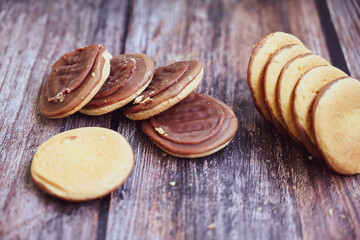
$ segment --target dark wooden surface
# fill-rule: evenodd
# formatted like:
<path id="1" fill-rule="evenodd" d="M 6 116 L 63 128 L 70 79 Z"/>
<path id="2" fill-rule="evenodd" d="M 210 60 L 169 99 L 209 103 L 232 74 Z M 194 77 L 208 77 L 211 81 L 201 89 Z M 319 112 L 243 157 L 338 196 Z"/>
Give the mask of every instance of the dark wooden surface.
<path id="1" fill-rule="evenodd" d="M 279 134 L 273 126 L 261 118 L 254 108 L 246 81 L 247 64 L 254 44 L 270 32 L 279 30 L 295 34 L 312 50 L 356 77 L 360 77 L 360 6 L 357 0 L 253 1 L 210 0 L 206 1 L 109 1 L 105 0 L 79 1 L 0 1 L 0 142 L 0 239 L 360 239 L 360 176 L 345 177 L 335 174 L 321 161 L 308 159 L 309 153 L 289 139 Z M 128 120 L 117 111 L 103 116 L 91 117 L 78 114 L 59 120 L 48 120 L 39 114 L 37 104 L 40 89 L 46 78 L 52 64 L 61 54 L 91 43 L 104 43 L 113 55 L 128 52 L 143 52 L 152 56 L 157 67 L 178 60 L 195 58 L 203 61 L 205 72 L 204 78 L 197 91 L 217 97 L 233 108 L 239 120 L 239 129 L 233 141 L 223 150 L 206 158 L 190 160 L 166 156 L 141 132 L 140 123 Z M 129 140 L 135 152 L 136 164 L 133 172 L 124 185 L 103 199 L 80 203 L 69 203 L 47 196 L 35 186 L 30 176 L 30 166 L 33 155 L 39 145 L 57 133 L 82 126 L 101 126 L 117 130 Z"/>

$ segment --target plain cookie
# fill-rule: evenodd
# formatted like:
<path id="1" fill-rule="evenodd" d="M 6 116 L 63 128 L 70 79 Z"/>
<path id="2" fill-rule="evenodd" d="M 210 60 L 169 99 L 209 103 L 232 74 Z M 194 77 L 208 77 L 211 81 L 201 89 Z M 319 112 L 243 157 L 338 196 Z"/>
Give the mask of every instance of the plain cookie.
<path id="1" fill-rule="evenodd" d="M 360 173 L 360 85 L 360 81 L 350 77 L 332 82 L 325 86 L 320 92 L 316 98 L 313 108 L 313 123 L 314 133 L 317 145 L 323 157 L 330 167 L 335 171 L 342 174 L 356 174 Z"/>
<path id="2" fill-rule="evenodd" d="M 42 189 L 49 194 L 62 199 L 70 201 L 83 201 L 98 198 L 108 194 L 115 189 L 124 183 L 129 176 L 134 166 L 134 156 L 133 151 L 130 145 L 124 137 L 115 131 L 98 127 L 86 127 L 71 130 L 57 134 L 42 144 L 37 150 L 34 156 L 31 167 L 31 175 L 36 184 Z"/>

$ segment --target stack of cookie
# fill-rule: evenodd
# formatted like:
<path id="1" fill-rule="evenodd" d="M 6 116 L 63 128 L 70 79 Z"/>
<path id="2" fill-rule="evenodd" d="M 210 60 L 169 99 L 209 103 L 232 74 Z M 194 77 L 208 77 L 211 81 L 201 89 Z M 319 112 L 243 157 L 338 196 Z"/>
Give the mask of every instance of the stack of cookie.
<path id="1" fill-rule="evenodd" d="M 254 48 L 248 67 L 248 82 L 256 108 L 265 119 L 272 121 L 279 131 L 290 136 L 298 143 L 305 146 L 311 154 L 318 158 L 323 158 L 333 170 L 343 174 L 353 174 L 360 173 L 360 81 L 350 77 L 338 68 L 331 66 L 329 62 L 307 49 L 299 39 L 291 34 L 280 32 L 275 32 L 262 39 Z"/>

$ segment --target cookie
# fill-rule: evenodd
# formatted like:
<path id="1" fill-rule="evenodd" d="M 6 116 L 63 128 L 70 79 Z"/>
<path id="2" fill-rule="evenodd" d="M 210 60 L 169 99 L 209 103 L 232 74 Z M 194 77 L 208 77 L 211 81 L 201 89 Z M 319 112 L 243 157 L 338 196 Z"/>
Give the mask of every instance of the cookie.
<path id="1" fill-rule="evenodd" d="M 276 92 L 278 80 L 282 70 L 288 61 L 289 61 L 295 57 L 303 54 L 310 53 L 310 50 L 303 45 L 293 44 L 292 45 L 288 45 L 280 49 L 273 54 L 270 59 L 266 67 L 264 75 L 264 96 L 266 105 L 269 113 L 270 113 L 272 121 L 277 128 L 280 132 L 284 133 L 286 132 L 283 121 L 280 114 L 276 101 Z"/>
<path id="2" fill-rule="evenodd" d="M 350 77 L 331 82 L 321 90 L 316 98 L 313 108 L 313 128 L 317 146 L 328 165 L 335 171 L 342 174 L 356 174 L 360 173 L 360 85 L 360 81 Z"/>
<path id="3" fill-rule="evenodd" d="M 122 107 L 133 100 L 142 92 L 143 92 L 150 83 L 154 73 L 154 62 L 150 57 L 144 54 L 123 54 L 125 55 L 114 56 L 110 63 L 111 64 L 110 75 L 99 91 L 88 104 L 83 107 L 80 111 L 81 113 L 89 115 L 101 115 L 115 110 Z"/>
<path id="4" fill-rule="evenodd" d="M 70 201 L 83 201 L 98 198 L 108 194 L 115 189 L 124 183 L 129 176 L 134 166 L 134 155 L 131 146 L 123 136 L 112 130 L 96 127 L 86 127 L 71 130 L 57 134 L 42 144 L 37 150 L 34 156 L 31 167 L 31 175 L 36 184 L 47 193 L 53 196 Z"/>
<path id="5" fill-rule="evenodd" d="M 174 156 L 186 158 L 197 158 L 210 155 L 225 147 L 229 143 L 236 133 L 238 126 L 238 121 L 232 110 L 226 104 L 219 100 L 204 94 L 195 93 L 191 93 L 188 97 L 168 110 L 142 122 L 142 129 L 162 150 Z"/>
<path id="6" fill-rule="evenodd" d="M 200 61 L 194 60 L 184 61 L 174 63 L 164 67 L 157 68 L 155 71 L 154 76 L 148 88 L 135 99 L 133 103 L 128 105 L 123 111 L 123 114 L 132 120 L 144 120 L 156 115 L 170 108 L 188 96 L 199 84 L 203 76 L 203 67 Z"/>
<path id="7" fill-rule="evenodd" d="M 297 130 L 294 117 L 292 108 L 293 106 L 293 93 L 296 85 L 301 76 L 306 72 L 311 69 L 315 67 L 325 65 L 330 65 L 327 61 L 319 56 L 309 53 L 295 57 L 286 64 L 281 73 L 278 81 L 277 90 L 277 94 L 276 99 L 281 116 L 284 123 L 284 126 L 292 138 L 299 143 L 302 144 L 301 138 Z"/>
<path id="8" fill-rule="evenodd" d="M 264 82 L 263 80 L 266 67 L 272 55 L 278 50 L 283 47 L 287 45 L 294 44 L 298 44 L 302 45 L 302 42 L 296 37 L 290 34 L 281 32 L 277 32 L 267 35 L 265 38 L 255 45 L 252 55 L 249 62 L 248 69 L 248 84 L 251 91 L 254 103 L 255 106 L 262 116 L 269 121 L 271 121 L 271 116 L 266 106 L 264 98 Z"/>
<path id="9" fill-rule="evenodd" d="M 328 65 L 313 68 L 304 74 L 300 79 L 296 86 L 294 91 L 293 110 L 297 131 L 301 139 L 305 146 L 311 154 L 317 158 L 322 158 L 318 150 L 315 145 L 315 139 L 313 134 L 312 123 L 312 107 L 318 92 L 328 83 L 340 78 L 348 76 L 347 74 L 335 67 Z"/>
<path id="10" fill-rule="evenodd" d="M 100 89 L 103 84 L 109 75 L 110 69 L 110 60 L 112 57 L 107 51 L 105 46 L 95 44 L 81 48 L 80 48 L 73 52 L 65 54 L 53 65 L 47 81 L 42 91 L 39 102 L 39 108 L 41 113 L 48 118 L 62 118 L 70 115 L 78 111 L 90 101 Z"/>

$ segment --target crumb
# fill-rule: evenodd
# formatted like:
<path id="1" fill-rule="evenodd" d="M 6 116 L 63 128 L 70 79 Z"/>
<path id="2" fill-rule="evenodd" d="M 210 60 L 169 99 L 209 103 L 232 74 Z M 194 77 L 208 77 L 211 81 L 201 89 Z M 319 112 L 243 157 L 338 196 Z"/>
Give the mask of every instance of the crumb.
<path id="1" fill-rule="evenodd" d="M 309 161 L 310 160 L 313 160 L 313 156 L 308 156 Z"/>
<path id="2" fill-rule="evenodd" d="M 212 229 L 216 228 L 216 224 L 214 223 L 212 223 L 207 226 L 208 229 Z"/>
<path id="3" fill-rule="evenodd" d="M 189 76 L 189 80 L 193 80 L 193 77 L 191 76 Z"/>
<path id="4" fill-rule="evenodd" d="M 81 99 L 84 99 L 83 95 L 82 97 L 81 95 Z"/>
<path id="5" fill-rule="evenodd" d="M 296 188 L 296 186 L 291 187 L 295 190 Z"/>
<path id="6" fill-rule="evenodd" d="M 357 197 L 356 193 L 353 193 L 353 197 Z"/>
<path id="7" fill-rule="evenodd" d="M 257 210 L 258 211 L 260 212 L 262 209 L 261 207 L 258 207 Z"/>
<path id="8" fill-rule="evenodd" d="M 152 98 L 148 97 L 146 98 L 142 101 L 141 100 L 140 104 L 145 104 L 149 102 L 152 102 L 154 100 Z"/>
<path id="9" fill-rule="evenodd" d="M 175 183 L 177 182 L 173 181 L 169 183 L 171 186 L 175 186 L 177 184 Z"/>
<path id="10" fill-rule="evenodd" d="M 92 71 L 92 76 L 95 77 L 95 73 L 93 72 Z"/>
<path id="11" fill-rule="evenodd" d="M 329 216 L 332 216 L 333 214 L 333 209 L 331 207 L 328 211 Z"/>
<path id="12" fill-rule="evenodd" d="M 98 45 L 100 49 L 102 46 L 101 44 Z"/>
<path id="13" fill-rule="evenodd" d="M 159 128 L 155 128 L 156 131 L 160 134 L 164 134 L 165 133 L 163 129 L 160 127 Z"/>
<path id="14" fill-rule="evenodd" d="M 343 219 L 347 218 L 346 217 L 346 215 L 342 214 L 340 217 Z"/>
<path id="15" fill-rule="evenodd" d="M 250 132 L 249 135 L 252 136 L 253 136 L 253 133 Z"/>
<path id="16" fill-rule="evenodd" d="M 104 102 L 107 102 L 107 100 L 104 100 Z"/>
<path id="17" fill-rule="evenodd" d="M 142 98 L 145 96 L 142 95 L 140 96 L 139 96 L 134 100 L 133 104 L 136 104 L 142 101 Z"/>

